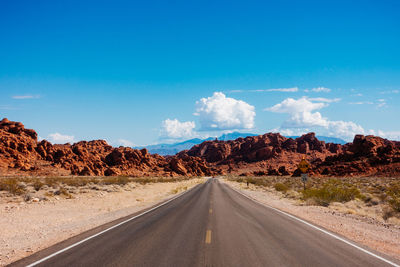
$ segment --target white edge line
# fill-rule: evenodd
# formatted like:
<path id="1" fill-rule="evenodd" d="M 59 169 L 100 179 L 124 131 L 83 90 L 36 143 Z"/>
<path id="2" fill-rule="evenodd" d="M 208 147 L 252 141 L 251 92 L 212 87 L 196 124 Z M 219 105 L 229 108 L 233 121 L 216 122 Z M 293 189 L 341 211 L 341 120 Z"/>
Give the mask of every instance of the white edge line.
<path id="1" fill-rule="evenodd" d="M 353 247 L 358 249 L 363 252 L 372 256 L 389 264 L 393 266 L 400 267 L 400 265 L 397 264 L 380 256 L 373 253 L 361 247 L 360 247 L 353 243 L 336 235 L 325 230 L 312 224 L 297 217 L 288 213 L 268 205 L 257 200 L 247 195 L 232 187 L 228 185 L 231 188 L 238 193 L 249 199 L 262 205 L 268 208 L 272 209 L 289 217 L 305 224 L 330 236 L 347 244 Z"/>
<path id="2" fill-rule="evenodd" d="M 51 258 L 68 250 L 85 242 L 98 236 L 115 228 L 128 222 L 146 214 L 165 205 L 170 202 L 178 198 L 187 193 L 196 187 L 197 186 L 195 186 L 190 189 L 186 191 L 181 193 L 157 206 L 150 209 L 142 213 L 128 219 L 108 228 L 100 232 L 86 238 L 82 240 L 67 247 L 56 252 L 41 259 L 26 266 L 26 267 L 30 267 L 35 266 Z"/>

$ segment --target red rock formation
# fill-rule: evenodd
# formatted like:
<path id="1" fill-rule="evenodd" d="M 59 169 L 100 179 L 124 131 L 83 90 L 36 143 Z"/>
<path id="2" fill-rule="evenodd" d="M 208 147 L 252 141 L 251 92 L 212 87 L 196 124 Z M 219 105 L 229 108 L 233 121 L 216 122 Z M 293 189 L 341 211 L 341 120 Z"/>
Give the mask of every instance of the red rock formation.
<path id="1" fill-rule="evenodd" d="M 347 144 L 342 147 L 343 152 L 333 156 L 327 157 L 325 161 L 314 167 L 316 173 L 326 175 L 357 175 L 361 174 L 366 175 L 400 175 L 400 142 L 392 141 L 374 136 L 370 136 L 356 135 L 352 143 Z"/>
<path id="2" fill-rule="evenodd" d="M 263 135 L 251 137 L 241 138 L 231 141 L 207 141 L 195 146 L 187 152 L 187 155 L 201 157 L 213 165 L 218 167 L 226 172 L 240 173 L 244 172 L 252 172 L 256 174 L 265 173 L 271 175 L 287 175 L 294 172 L 297 168 L 297 164 L 304 155 L 312 162 L 323 160 L 328 156 L 336 154 L 340 149 L 340 145 L 330 144 L 318 140 L 313 132 L 294 139 L 284 137 L 278 133 L 268 133 Z"/>
<path id="3" fill-rule="evenodd" d="M 126 175 L 141 176 L 145 175 L 166 176 L 176 176 L 180 175 L 191 176 L 196 176 L 211 175 L 213 173 L 202 159 L 183 155 L 165 158 L 156 154 L 154 155 L 149 154 L 146 149 L 138 150 L 126 147 L 113 148 L 103 140 L 83 141 L 74 144 L 54 145 L 45 140 L 37 143 L 37 133 L 33 130 L 25 129 L 23 124 L 18 122 L 11 122 L 4 118 L 0 123 L 0 173 L 8 174 L 12 171 L 20 171 L 34 175 L 41 174 L 66 175 L 70 174 L 75 175 L 95 176 L 112 175 Z"/>
<path id="4" fill-rule="evenodd" d="M 121 147 L 115 148 L 107 144 L 104 140 L 82 141 L 74 144 L 54 145 L 45 140 L 38 142 L 36 131 L 29 129 L 25 129 L 24 124 L 3 119 L 0 123 L 0 175 L 16 174 L 39 175 L 83 175 L 87 176 L 122 175 L 143 176 L 147 175 L 162 176 L 199 176 L 230 173 L 246 175 L 287 175 L 298 174 L 297 165 L 302 158 L 306 157 L 311 164 L 311 173 L 315 175 L 332 175 L 336 176 L 351 175 L 400 175 L 400 142 L 391 141 L 378 137 L 357 135 L 352 143 L 344 145 L 326 143 L 317 139 L 313 132 L 294 139 L 284 137 L 277 133 L 269 133 L 258 136 L 241 138 L 231 141 L 206 141 L 174 156 L 163 157 L 156 154 L 149 154 L 146 149 L 138 150 L 127 147 Z"/>
<path id="5" fill-rule="evenodd" d="M 379 137 L 358 135 L 354 137 L 354 142 L 344 145 L 323 142 L 318 140 L 312 132 L 295 139 L 287 138 L 275 133 L 268 133 L 263 135 L 238 139 L 231 141 L 207 141 L 195 146 L 186 153 L 189 155 L 203 158 L 213 166 L 225 173 L 229 173 L 261 175 L 300 175 L 297 166 L 302 157 L 306 157 L 312 167 L 310 172 L 315 175 L 363 175 L 367 174 L 400 175 L 400 142 L 390 141 Z"/>

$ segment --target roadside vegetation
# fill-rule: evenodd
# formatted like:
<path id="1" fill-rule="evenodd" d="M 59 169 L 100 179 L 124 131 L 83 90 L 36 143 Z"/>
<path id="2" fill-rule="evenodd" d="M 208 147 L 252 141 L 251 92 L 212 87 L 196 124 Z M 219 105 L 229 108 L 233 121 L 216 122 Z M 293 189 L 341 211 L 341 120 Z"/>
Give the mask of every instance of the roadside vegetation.
<path id="1" fill-rule="evenodd" d="M 248 185 L 250 189 L 254 187 L 266 190 L 280 192 L 282 196 L 296 200 L 302 205 L 316 205 L 328 207 L 332 205 L 346 211 L 347 213 L 368 215 L 370 211 L 378 212 L 383 219 L 396 218 L 400 220 L 400 177 L 340 177 L 335 178 L 317 177 L 311 177 L 306 184 L 306 189 L 303 188 L 303 184 L 300 177 L 278 176 L 253 177 L 233 176 L 226 176 L 228 180 L 244 183 L 245 189 Z"/>
<path id="2" fill-rule="evenodd" d="M 144 185 L 152 183 L 158 183 L 177 182 L 192 179 L 197 177 L 139 177 L 117 176 L 109 176 L 105 177 L 4 177 L 0 177 L 0 196 L 19 197 L 26 201 L 39 201 L 46 200 L 50 197 L 60 196 L 67 198 L 73 198 L 74 194 L 81 193 L 86 193 L 92 190 L 97 191 L 115 192 L 132 188 L 139 184 Z M 184 190 L 184 188 L 177 188 L 177 192 Z"/>

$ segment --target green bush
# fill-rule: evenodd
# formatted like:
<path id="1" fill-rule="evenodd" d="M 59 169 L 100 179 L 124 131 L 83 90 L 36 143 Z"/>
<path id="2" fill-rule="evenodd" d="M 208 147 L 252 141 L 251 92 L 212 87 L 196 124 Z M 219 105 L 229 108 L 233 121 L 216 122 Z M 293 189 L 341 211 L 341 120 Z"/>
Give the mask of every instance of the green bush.
<path id="1" fill-rule="evenodd" d="M 312 199 L 319 205 L 324 206 L 328 206 L 332 202 L 343 202 L 341 203 L 347 202 L 356 198 L 362 198 L 360 191 L 351 184 L 342 182 L 336 179 L 332 179 L 324 184 L 319 188 L 310 188 L 303 191 L 303 199 Z"/>

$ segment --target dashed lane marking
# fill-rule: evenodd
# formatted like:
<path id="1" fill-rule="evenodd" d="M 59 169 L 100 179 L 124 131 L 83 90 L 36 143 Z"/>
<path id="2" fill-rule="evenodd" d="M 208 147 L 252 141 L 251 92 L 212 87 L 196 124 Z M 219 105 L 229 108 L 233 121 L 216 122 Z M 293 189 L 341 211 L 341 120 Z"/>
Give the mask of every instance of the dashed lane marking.
<path id="1" fill-rule="evenodd" d="M 206 244 L 210 244 L 211 242 L 211 230 L 207 230 L 206 233 L 206 237 L 205 242 Z"/>

